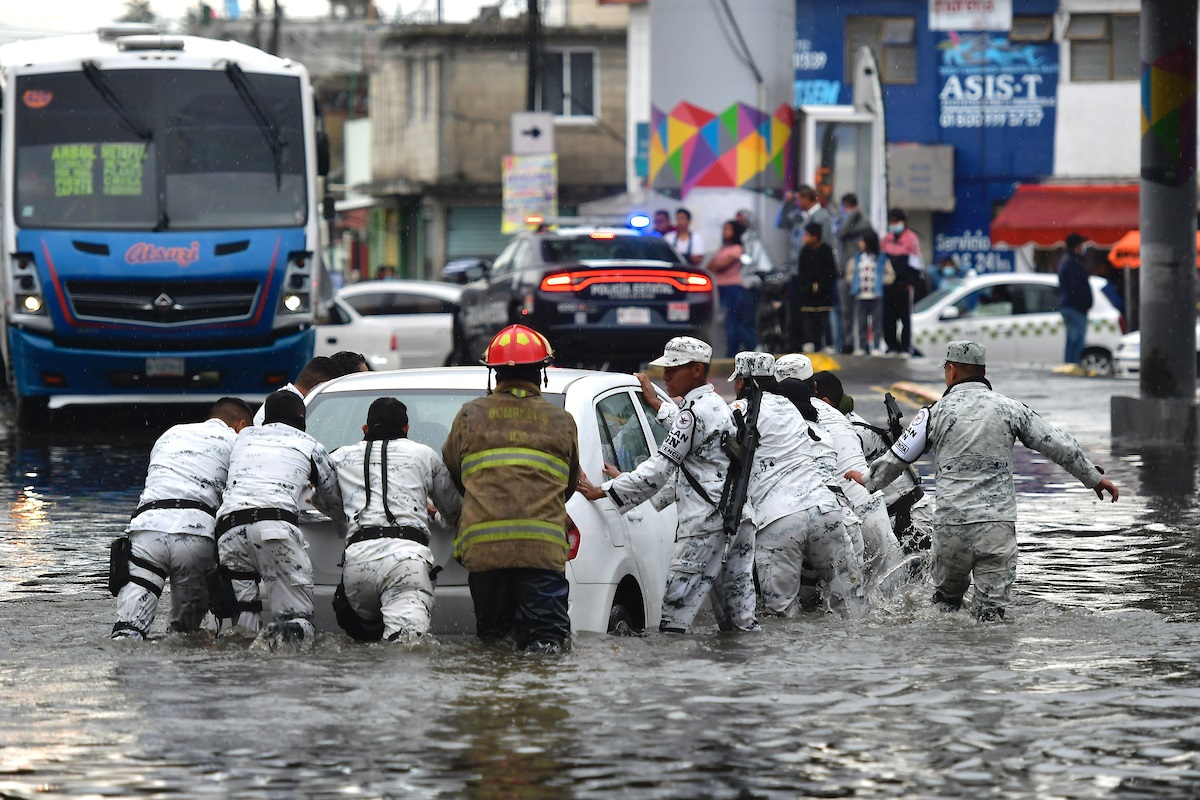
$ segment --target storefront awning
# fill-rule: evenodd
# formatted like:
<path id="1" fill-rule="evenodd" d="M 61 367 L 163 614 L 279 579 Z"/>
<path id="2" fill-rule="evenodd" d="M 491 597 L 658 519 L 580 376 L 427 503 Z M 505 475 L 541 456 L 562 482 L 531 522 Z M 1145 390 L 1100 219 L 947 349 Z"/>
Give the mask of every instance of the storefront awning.
<path id="1" fill-rule="evenodd" d="M 1113 247 L 1128 231 L 1139 229 L 1139 185 L 1048 185 L 1022 184 L 990 226 L 992 244 L 1004 244 L 1015 247 L 1031 244 L 1043 247 L 1062 246 L 1068 234 L 1076 232 L 1099 247 Z"/>

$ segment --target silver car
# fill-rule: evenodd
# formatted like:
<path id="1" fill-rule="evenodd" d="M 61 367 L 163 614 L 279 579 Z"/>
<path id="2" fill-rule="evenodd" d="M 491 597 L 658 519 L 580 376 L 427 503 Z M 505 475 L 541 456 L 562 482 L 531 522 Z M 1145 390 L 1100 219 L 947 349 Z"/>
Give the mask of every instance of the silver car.
<path id="1" fill-rule="evenodd" d="M 658 626 L 667 571 L 674 552 L 676 513 L 673 505 L 659 512 L 648 502 L 621 516 L 608 498 L 592 503 L 577 494 L 566 503 L 572 525 L 567 534 L 572 553 L 566 569 L 570 585 L 570 615 L 574 631 L 635 631 Z M 488 371 L 478 366 L 352 374 L 320 386 L 307 397 L 307 430 L 329 450 L 360 441 L 369 405 L 380 396 L 396 397 L 406 404 L 410 420 L 409 437 L 440 451 L 461 405 L 487 393 Z M 543 396 L 573 415 L 578 428 L 581 467 L 590 478 L 599 481 L 604 461 L 630 471 L 656 451 L 666 432 L 644 404 L 636 379 L 628 374 L 550 368 Z M 437 566 L 443 567 L 436 580 L 433 626 L 434 633 L 474 633 L 475 623 L 466 570 L 452 558 L 453 531 L 434 525 L 431 545 Z M 341 577 L 340 563 L 344 546 L 325 517 L 309 510 L 301 523 L 315 571 L 317 628 L 337 630 L 330 600 Z"/>

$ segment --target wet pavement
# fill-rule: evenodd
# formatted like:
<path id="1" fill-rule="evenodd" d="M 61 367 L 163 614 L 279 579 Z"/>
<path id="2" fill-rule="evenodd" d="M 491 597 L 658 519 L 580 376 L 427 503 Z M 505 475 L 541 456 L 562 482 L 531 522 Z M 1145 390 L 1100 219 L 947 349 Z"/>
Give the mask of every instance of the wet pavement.
<path id="1" fill-rule="evenodd" d="M 311 654 L 274 655 L 251 651 L 245 640 L 164 634 L 162 612 L 152 642 L 111 642 L 113 603 L 104 588 L 109 540 L 125 525 L 140 490 L 150 446 L 162 428 L 202 411 L 155 410 L 152 417 L 97 408 L 61 419 L 65 432 L 35 437 L 0 431 L 1 478 L 9 501 L 0 550 L 0 797 L 713 798 L 873 797 L 954 798 L 1171 798 L 1200 796 L 1200 510 L 1195 453 L 1114 449 L 1109 438 L 1109 397 L 1137 392 L 1135 383 L 1058 376 L 1042 369 L 990 369 L 993 384 L 1071 431 L 1122 490 L 1119 504 L 1103 503 L 1041 455 L 1017 448 L 1020 563 L 1010 620 L 994 626 L 929 608 L 927 585 L 911 585 L 857 621 L 810 614 L 797 620 L 768 620 L 761 636 L 703 633 L 689 637 L 576 635 L 572 652 L 553 658 L 527 657 L 453 638 L 412 650 L 387 645 L 357 646 L 339 635 L 323 634 Z M 883 422 L 882 391 L 901 380 L 939 389 L 943 371 L 935 360 L 847 359 L 840 373 L 861 414 Z"/>

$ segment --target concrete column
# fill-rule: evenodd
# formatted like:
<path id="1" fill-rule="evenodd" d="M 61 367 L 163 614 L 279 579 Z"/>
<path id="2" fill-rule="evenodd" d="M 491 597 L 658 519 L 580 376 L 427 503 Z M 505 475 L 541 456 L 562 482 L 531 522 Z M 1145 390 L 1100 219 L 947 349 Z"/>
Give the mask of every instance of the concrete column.
<path id="1" fill-rule="evenodd" d="M 1114 438 L 1135 442 L 1185 442 L 1193 445 L 1197 439 L 1196 368 L 1196 187 L 1197 6 L 1195 0 L 1143 0 L 1141 12 L 1142 116 L 1140 219 L 1141 235 L 1141 345 L 1140 398 L 1113 398 L 1112 421 Z"/>

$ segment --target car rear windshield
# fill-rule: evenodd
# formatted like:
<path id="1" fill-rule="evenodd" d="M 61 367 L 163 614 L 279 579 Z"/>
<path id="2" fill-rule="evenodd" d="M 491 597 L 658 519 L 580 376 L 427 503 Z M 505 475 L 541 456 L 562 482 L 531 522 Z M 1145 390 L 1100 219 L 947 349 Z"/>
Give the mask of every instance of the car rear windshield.
<path id="1" fill-rule="evenodd" d="M 542 244 L 542 256 L 545 263 L 575 263 L 592 260 L 649 260 L 675 264 L 682 263 L 673 248 L 658 237 L 617 234 L 607 237 L 582 234 L 543 239 Z"/>
<path id="2" fill-rule="evenodd" d="M 406 405 L 409 419 L 409 438 L 433 448 L 439 454 L 455 417 L 463 404 L 484 395 L 485 391 L 482 387 L 477 390 L 445 389 L 400 389 L 392 391 L 333 392 L 317 394 L 308 405 L 306 415 L 306 430 L 330 452 L 342 446 L 359 442 L 363 439 L 362 427 L 365 423 L 370 405 L 379 397 L 395 397 Z M 544 393 L 543 398 L 561 408 L 566 403 L 562 394 Z"/>

